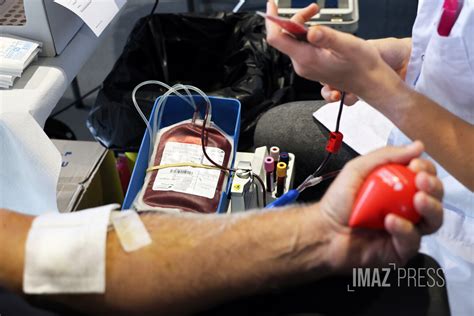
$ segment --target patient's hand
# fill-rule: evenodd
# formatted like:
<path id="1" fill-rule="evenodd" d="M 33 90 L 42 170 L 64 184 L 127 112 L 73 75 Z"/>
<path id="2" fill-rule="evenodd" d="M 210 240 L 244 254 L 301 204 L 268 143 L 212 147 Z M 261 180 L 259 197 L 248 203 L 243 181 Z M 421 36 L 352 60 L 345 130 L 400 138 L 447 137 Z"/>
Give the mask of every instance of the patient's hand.
<path id="1" fill-rule="evenodd" d="M 432 163 L 418 158 L 423 151 L 423 145 L 418 141 L 406 147 L 387 147 L 353 160 L 349 162 L 331 186 L 321 201 L 320 206 L 320 214 L 326 218 L 326 223 L 331 227 L 332 241 L 329 247 L 331 254 L 333 268 L 337 271 L 346 270 L 353 267 L 385 265 L 391 263 L 402 265 L 418 252 L 421 236 L 435 232 L 441 226 L 443 210 L 441 201 L 443 194 L 443 187 L 441 182 L 436 176 L 436 170 Z M 385 217 L 385 231 L 376 231 L 359 229 L 355 230 L 348 227 L 348 222 L 357 193 L 368 174 L 376 167 L 390 162 L 404 164 L 409 162 L 409 168 L 417 172 L 416 185 L 419 191 L 414 198 L 414 206 L 423 218 L 417 226 L 409 221 L 392 214 Z"/>

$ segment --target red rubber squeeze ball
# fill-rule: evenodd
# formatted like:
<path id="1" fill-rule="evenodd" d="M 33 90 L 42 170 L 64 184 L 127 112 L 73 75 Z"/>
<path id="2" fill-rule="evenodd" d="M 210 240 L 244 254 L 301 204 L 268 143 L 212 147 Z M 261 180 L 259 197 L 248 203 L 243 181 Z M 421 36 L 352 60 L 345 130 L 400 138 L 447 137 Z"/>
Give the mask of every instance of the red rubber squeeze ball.
<path id="1" fill-rule="evenodd" d="M 392 213 L 409 220 L 415 224 L 419 222 L 421 217 L 414 207 L 413 202 L 414 196 L 417 191 L 415 183 L 415 178 L 416 174 L 403 165 L 397 164 L 387 164 L 376 169 L 370 174 L 362 186 L 357 196 L 349 222 L 350 227 L 357 228 L 384 229 L 384 220 L 386 215 Z"/>

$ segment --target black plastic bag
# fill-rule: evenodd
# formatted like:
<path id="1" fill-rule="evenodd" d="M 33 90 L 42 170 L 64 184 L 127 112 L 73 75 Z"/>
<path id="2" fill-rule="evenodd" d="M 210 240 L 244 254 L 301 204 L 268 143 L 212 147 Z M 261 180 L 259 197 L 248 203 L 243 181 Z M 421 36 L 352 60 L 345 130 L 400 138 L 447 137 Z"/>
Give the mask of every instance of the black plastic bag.
<path id="1" fill-rule="evenodd" d="M 131 94 L 136 85 L 146 80 L 160 80 L 172 85 L 176 83 L 190 84 L 198 87 L 210 95 L 240 99 L 242 106 L 242 120 L 240 149 L 251 146 L 254 128 L 258 119 L 264 112 L 278 104 L 291 100 L 291 83 L 293 73 L 289 59 L 267 45 L 263 18 L 254 14 L 243 13 L 239 14 L 219 14 L 212 16 L 157 14 L 140 19 L 134 27 L 122 54 L 105 80 L 88 119 L 88 126 L 95 138 L 108 148 L 119 151 L 138 151 L 145 129 L 145 125 L 137 113 L 132 103 Z M 146 116 L 150 114 L 155 99 L 165 92 L 155 85 L 142 87 L 137 94 L 137 100 Z"/>

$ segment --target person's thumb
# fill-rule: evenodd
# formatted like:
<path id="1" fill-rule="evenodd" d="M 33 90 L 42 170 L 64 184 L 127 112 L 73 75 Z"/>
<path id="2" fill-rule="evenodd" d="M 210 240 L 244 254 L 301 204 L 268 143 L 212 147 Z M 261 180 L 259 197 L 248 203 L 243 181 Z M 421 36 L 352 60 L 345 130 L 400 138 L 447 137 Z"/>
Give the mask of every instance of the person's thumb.
<path id="1" fill-rule="evenodd" d="M 352 35 L 337 31 L 331 28 L 323 26 L 317 25 L 309 29 L 307 38 L 309 43 L 315 46 L 322 48 L 330 49 L 337 52 L 344 53 L 349 52 L 359 45 L 359 39 Z"/>

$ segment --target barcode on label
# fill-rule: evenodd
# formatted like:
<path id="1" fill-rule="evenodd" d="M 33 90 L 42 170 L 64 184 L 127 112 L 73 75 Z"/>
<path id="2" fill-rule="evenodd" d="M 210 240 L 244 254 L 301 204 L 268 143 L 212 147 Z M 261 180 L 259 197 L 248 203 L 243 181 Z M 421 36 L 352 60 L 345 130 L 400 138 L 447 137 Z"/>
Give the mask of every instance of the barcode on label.
<path id="1" fill-rule="evenodd" d="M 214 198 L 221 174 L 219 170 L 210 169 L 198 167 L 193 167 L 194 165 L 209 164 L 203 154 L 201 145 L 172 142 L 168 142 L 165 146 L 160 163 L 162 165 L 170 165 L 173 167 L 160 170 L 157 174 L 153 186 L 153 191 L 170 191 L 192 195 L 212 199 Z M 208 147 L 208 152 L 211 158 L 219 164 L 223 164 L 226 155 L 223 149 L 215 147 Z M 188 162 L 191 166 L 180 166 L 184 162 Z"/>
<path id="2" fill-rule="evenodd" d="M 170 173 L 177 174 L 193 175 L 193 172 L 188 170 L 175 169 L 171 169 L 170 172 Z"/>

